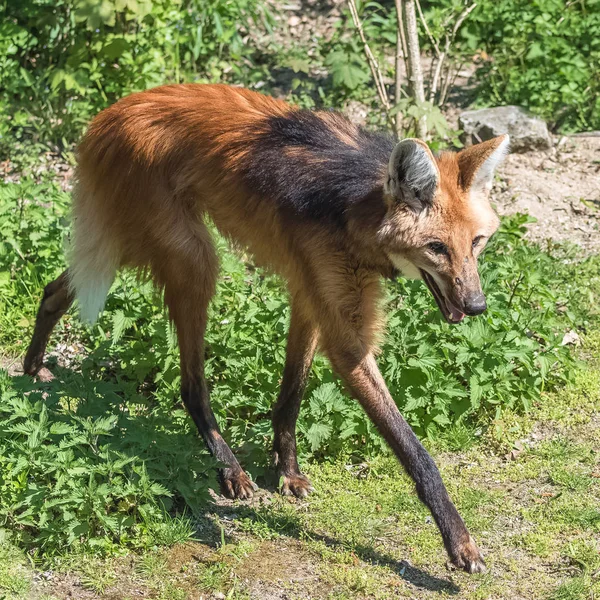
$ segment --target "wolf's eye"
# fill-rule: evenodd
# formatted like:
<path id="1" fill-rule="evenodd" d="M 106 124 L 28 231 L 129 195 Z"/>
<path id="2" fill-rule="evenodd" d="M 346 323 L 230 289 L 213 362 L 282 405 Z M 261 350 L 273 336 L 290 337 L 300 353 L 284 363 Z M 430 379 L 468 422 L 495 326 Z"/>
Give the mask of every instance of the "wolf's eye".
<path id="1" fill-rule="evenodd" d="M 448 255 L 449 253 L 447 246 L 441 242 L 432 242 L 427 245 L 428 249 L 435 254 L 440 255 Z"/>
<path id="2" fill-rule="evenodd" d="M 478 246 L 483 239 L 483 236 L 479 236 L 475 237 L 472 243 L 472 247 L 475 248 Z"/>

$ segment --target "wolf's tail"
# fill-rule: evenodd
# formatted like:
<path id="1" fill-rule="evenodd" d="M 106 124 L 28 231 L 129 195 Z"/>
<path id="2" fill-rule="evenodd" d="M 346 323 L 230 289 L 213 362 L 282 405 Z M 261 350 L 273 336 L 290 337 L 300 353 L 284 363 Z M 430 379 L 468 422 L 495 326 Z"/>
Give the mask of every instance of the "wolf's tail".
<path id="1" fill-rule="evenodd" d="M 73 240 L 69 265 L 70 288 L 78 301 L 81 320 L 90 323 L 95 322 L 104 306 L 106 298 L 117 272 L 119 265 L 119 253 L 114 238 L 105 226 L 106 221 L 101 213 L 102 202 L 91 193 L 86 193 L 80 183 L 74 191 L 73 216 Z"/>

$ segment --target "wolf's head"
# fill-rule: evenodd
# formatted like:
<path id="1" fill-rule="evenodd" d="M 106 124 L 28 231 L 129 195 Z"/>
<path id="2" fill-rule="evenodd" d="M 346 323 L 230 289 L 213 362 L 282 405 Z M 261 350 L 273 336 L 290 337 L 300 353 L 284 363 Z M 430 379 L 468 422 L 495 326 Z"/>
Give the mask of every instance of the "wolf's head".
<path id="1" fill-rule="evenodd" d="M 436 159 L 424 142 L 414 139 L 406 139 L 397 144 L 390 158 L 384 192 L 388 208 L 384 226 L 380 231 L 381 241 L 390 260 L 405 276 L 424 279 L 446 320 L 452 323 L 460 322 L 466 315 L 479 315 L 486 309 L 486 300 L 481 287 L 477 264 L 478 256 L 500 223 L 488 201 L 495 169 L 508 152 L 509 136 L 504 135 L 456 153 L 443 153 Z"/>

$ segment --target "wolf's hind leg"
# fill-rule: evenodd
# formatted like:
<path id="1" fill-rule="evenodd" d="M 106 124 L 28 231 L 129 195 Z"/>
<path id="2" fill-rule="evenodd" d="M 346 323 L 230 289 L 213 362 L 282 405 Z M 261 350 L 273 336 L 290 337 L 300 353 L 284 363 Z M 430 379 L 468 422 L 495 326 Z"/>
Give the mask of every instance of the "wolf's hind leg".
<path id="1" fill-rule="evenodd" d="M 297 461 L 295 429 L 301 402 L 317 345 L 318 331 L 314 323 L 305 317 L 301 310 L 301 303 L 296 297 L 292 303 L 291 319 L 287 345 L 286 360 L 280 394 L 273 410 L 274 445 L 273 450 L 274 460 L 281 478 L 283 478 L 281 490 L 284 495 L 293 495 L 304 498 L 312 489 L 310 482 L 301 472 Z"/>
<path id="2" fill-rule="evenodd" d="M 48 369 L 43 368 L 43 358 L 49 338 L 54 328 L 60 319 L 73 303 L 74 297 L 69 287 L 69 275 L 66 269 L 58 278 L 47 285 L 44 290 L 44 294 L 38 310 L 33 336 L 24 360 L 24 372 L 32 376 L 37 375 L 44 380 L 51 380 L 52 376 Z"/>
<path id="3" fill-rule="evenodd" d="M 212 455 L 227 467 L 218 470 L 222 494 L 229 498 L 245 499 L 252 496 L 255 486 L 239 464 L 233 453 L 222 436 L 209 400 L 209 394 L 204 375 L 204 337 L 206 328 L 208 305 L 214 293 L 218 270 L 218 261 L 208 231 L 204 231 L 202 237 L 187 241 L 185 250 L 180 252 L 169 250 L 161 255 L 161 265 L 152 268 L 157 283 L 165 289 L 165 300 L 170 316 L 176 327 L 180 350 L 181 372 L 181 395 L 184 403 Z"/>

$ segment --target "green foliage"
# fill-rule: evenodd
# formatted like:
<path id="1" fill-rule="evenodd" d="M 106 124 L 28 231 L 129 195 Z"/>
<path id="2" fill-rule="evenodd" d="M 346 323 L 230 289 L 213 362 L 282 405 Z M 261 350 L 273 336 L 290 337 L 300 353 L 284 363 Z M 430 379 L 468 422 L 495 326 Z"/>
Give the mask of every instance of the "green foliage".
<path id="1" fill-rule="evenodd" d="M 186 535 L 190 530 L 164 518 L 164 511 L 188 506 L 194 512 L 205 495 L 214 467 L 179 401 L 179 372 L 176 339 L 153 288 L 125 273 L 115 286 L 99 323 L 88 332 L 68 314 L 55 333 L 64 348 L 82 341 L 86 348 L 83 361 L 64 365 L 60 349 L 56 381 L 46 384 L 3 374 L 0 383 L 0 516 L 25 544 L 51 554 L 68 543 L 107 552 L 117 544 L 142 547 Z M 506 409 L 526 409 L 549 387 L 564 382 L 574 362 L 561 342 L 564 331 L 581 322 L 594 298 L 582 296 L 582 288 L 590 283 L 583 275 L 573 278 L 575 268 L 523 241 L 525 217 L 506 219 L 483 260 L 482 275 L 490 306 L 487 314 L 454 327 L 445 324 L 423 284 L 401 280 L 388 285 L 389 333 L 379 361 L 394 397 L 413 426 L 423 435 L 433 438 L 451 424 L 460 440 L 468 423 Z M 215 411 L 224 431 L 255 477 L 265 473 L 271 441 L 270 413 L 283 364 L 289 308 L 279 280 L 263 275 L 239 260 L 219 239 L 223 273 L 211 309 L 206 368 Z M 42 286 L 62 270 L 67 195 L 52 183 L 37 183 L 25 178 L 19 183 L 0 185 L 2 299 L 0 345 L 17 351 L 28 340 Z M 317 358 L 299 424 L 299 448 L 303 457 L 331 457 L 348 452 L 363 456 L 380 452 L 384 444 L 356 402 L 347 397 L 323 358 Z"/>
<path id="2" fill-rule="evenodd" d="M 67 146 L 73 143 L 92 116 L 124 95 L 167 82 L 252 77 L 256 47 L 248 45 L 245 37 L 251 28 L 268 30 L 274 19 L 264 4 L 258 0 L 95 0 L 21 0 L 17 2 L 5 2 L 0 12 L 0 111 L 7 116 L 0 125 L 0 153 L 14 151 L 14 141 L 26 139 Z"/>
<path id="3" fill-rule="evenodd" d="M 523 11 L 509 1 L 494 2 L 487 0 L 475 11 L 464 34 L 469 49 L 484 49 L 492 57 L 479 72 L 481 102 L 525 105 L 551 122 L 561 131 L 577 131 L 600 128 L 600 82 L 597 76 L 600 66 L 600 1 L 586 0 L 579 2 L 567 2 L 560 0 L 538 0 L 527 4 Z"/>
<path id="4" fill-rule="evenodd" d="M 342 9 L 343 20 L 336 22 L 333 34 L 330 39 L 322 44 L 319 56 L 315 57 L 326 69 L 330 77 L 327 88 L 329 102 L 335 106 L 342 106 L 350 99 L 358 100 L 368 105 L 372 110 L 368 117 L 370 124 L 382 128 L 388 126 L 389 122 L 378 97 L 364 49 L 352 20 L 349 9 L 344 5 Z M 357 8 L 364 32 L 375 55 L 384 76 L 393 79 L 393 64 L 385 60 L 385 53 L 395 46 L 395 13 L 377 2 L 357 2 Z"/>
<path id="5" fill-rule="evenodd" d="M 600 67 L 600 2 L 596 0 L 584 0 L 580 2 L 567 2 L 563 0 L 537 0 L 533 2 L 521 3 L 514 0 L 483 0 L 469 16 L 460 30 L 452 51 L 455 60 L 465 63 L 477 60 L 476 78 L 479 83 L 475 101 L 480 105 L 514 104 L 527 107 L 550 122 L 556 130 L 568 132 L 600 128 L 600 84 L 596 75 Z M 438 37 L 449 14 L 460 10 L 462 3 L 456 0 L 446 0 L 430 4 L 424 11 L 433 36 Z"/>
<path id="6" fill-rule="evenodd" d="M 367 83 L 370 79 L 367 62 L 364 58 L 364 53 L 358 46 L 357 42 L 353 39 L 349 41 L 347 50 L 339 49 L 328 54 L 325 63 L 329 67 L 334 86 L 345 87 L 351 91 L 355 90 L 359 85 Z"/>
<path id="7" fill-rule="evenodd" d="M 201 447 L 185 437 L 192 437 L 186 426 L 181 428 L 181 415 L 170 418 L 156 414 L 150 415 L 139 404 L 140 400 L 131 391 L 127 398 L 120 397 L 128 388 L 107 382 L 92 383 L 85 377 L 73 377 L 62 385 L 50 385 L 44 390 L 37 385 L 23 380 L 10 381 L 5 372 L 0 372 L 0 513 L 4 525 L 24 544 L 49 554 L 57 553 L 66 546 L 103 552 L 111 551 L 114 545 L 140 547 L 176 542 L 191 535 L 190 525 L 180 519 L 165 519 L 165 510 L 174 507 L 171 499 L 175 490 L 193 510 L 206 495 L 206 486 L 209 480 L 205 473 L 211 461 L 206 461 Z"/>
<path id="8" fill-rule="evenodd" d="M 57 184 L 51 183 L 38 184 L 27 178 L 19 185 L 0 185 L 0 331 L 10 333 L 13 344 L 32 323 L 22 310 L 24 299 L 32 300 L 45 283 L 55 277 L 63 266 L 64 256 L 63 241 L 67 233 L 67 221 L 65 217 L 69 200 L 68 194 L 62 192 Z M 8 350 L 6 337 L 0 332 L 0 342 Z"/>
<path id="9" fill-rule="evenodd" d="M 473 97 L 479 106 L 515 104 L 526 107 L 550 122 L 556 130 L 568 132 L 600 128 L 600 84 L 597 74 L 600 69 L 600 0 L 584 0 L 580 2 L 567 2 L 563 0 L 540 0 L 524 3 L 513 0 L 482 0 L 464 22 L 446 57 L 446 64 L 451 63 L 457 68 L 475 62 L 477 89 Z M 361 44 L 357 43 L 357 36 L 348 11 L 329 44 L 324 45 L 327 66 L 333 78 L 332 82 L 341 100 L 350 97 L 377 103 L 375 91 Z M 358 7 L 365 34 L 385 75 L 393 81 L 393 61 L 389 60 L 396 45 L 396 12 L 376 2 L 359 2 Z M 462 0 L 422 3 L 429 30 L 440 48 L 444 50 L 445 33 L 451 30 L 461 12 L 468 5 Z M 433 54 L 433 46 L 425 29 L 419 20 L 421 46 L 424 51 Z M 421 112 L 428 107 L 415 107 L 411 101 L 403 101 L 398 108 L 402 113 Z M 425 70 L 426 85 L 431 80 L 433 73 Z M 440 127 L 431 127 L 438 138 L 440 134 Z"/>

